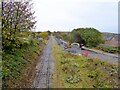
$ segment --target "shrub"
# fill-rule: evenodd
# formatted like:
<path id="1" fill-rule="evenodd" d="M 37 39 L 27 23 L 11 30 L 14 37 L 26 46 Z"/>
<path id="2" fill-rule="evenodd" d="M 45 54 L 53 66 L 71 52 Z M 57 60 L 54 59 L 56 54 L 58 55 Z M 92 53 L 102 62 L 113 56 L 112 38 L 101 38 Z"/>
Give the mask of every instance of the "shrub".
<path id="1" fill-rule="evenodd" d="M 78 83 L 81 79 L 80 80 L 80 75 L 79 64 L 75 63 L 71 64 L 72 63 L 63 63 L 66 65 L 64 65 L 62 70 L 66 73 L 67 73 L 66 81 L 69 83 L 73 84 L 74 83 Z"/>
<path id="2" fill-rule="evenodd" d="M 46 39 L 48 40 L 49 38 L 49 33 L 47 32 L 41 32 L 39 35 L 41 38 Z"/>
<path id="3" fill-rule="evenodd" d="M 20 74 L 23 68 L 25 68 L 26 63 L 27 64 L 30 64 L 35 61 L 35 57 L 39 54 L 38 51 L 40 52 L 39 50 L 40 46 L 39 48 L 39 42 L 35 40 L 27 40 L 29 41 L 29 45 L 26 44 L 26 46 L 24 42 L 23 45 L 25 45 L 21 47 L 21 49 L 18 48 L 13 51 L 9 51 L 9 50 L 2 53 L 2 63 L 3 67 L 2 70 L 2 74 L 1 78 L 3 79 L 3 87 L 7 87 L 10 85 L 7 85 L 7 81 L 11 79 L 11 78 L 15 79 L 16 77 L 17 79 Z M 1 76 L 1 72 L 0 74 Z"/>
<path id="4" fill-rule="evenodd" d="M 86 44 L 86 46 L 91 47 L 95 47 L 104 42 L 103 41 L 101 34 L 97 29 L 91 28 L 77 28 L 79 29 L 74 29 L 72 32 L 73 37 L 75 42 Z"/>
<path id="5" fill-rule="evenodd" d="M 96 48 L 105 52 L 112 53 L 119 53 L 119 48 L 117 47 L 115 47 L 105 46 L 100 45 Z"/>

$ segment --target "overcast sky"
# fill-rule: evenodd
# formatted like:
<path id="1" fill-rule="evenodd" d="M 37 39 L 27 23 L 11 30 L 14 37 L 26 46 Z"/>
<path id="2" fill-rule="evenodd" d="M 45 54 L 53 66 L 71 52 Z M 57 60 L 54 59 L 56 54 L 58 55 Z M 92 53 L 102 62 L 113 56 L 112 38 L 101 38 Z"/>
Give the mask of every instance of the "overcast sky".
<path id="1" fill-rule="evenodd" d="M 48 31 L 46 30 L 55 31 L 71 31 L 76 28 L 85 27 L 92 27 L 97 29 L 102 32 L 109 32 L 118 33 L 118 1 L 120 0 L 33 0 L 34 6 L 33 10 L 35 11 L 36 21 L 37 19 L 36 27 L 36 31 Z"/>

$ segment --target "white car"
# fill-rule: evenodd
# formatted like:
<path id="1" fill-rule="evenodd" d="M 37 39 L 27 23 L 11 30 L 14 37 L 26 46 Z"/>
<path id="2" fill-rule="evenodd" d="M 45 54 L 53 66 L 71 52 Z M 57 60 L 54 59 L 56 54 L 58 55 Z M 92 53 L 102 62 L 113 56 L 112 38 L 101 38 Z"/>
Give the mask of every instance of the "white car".
<path id="1" fill-rule="evenodd" d="M 71 47 L 78 47 L 79 49 L 80 45 L 79 43 L 73 43 L 72 42 Z"/>

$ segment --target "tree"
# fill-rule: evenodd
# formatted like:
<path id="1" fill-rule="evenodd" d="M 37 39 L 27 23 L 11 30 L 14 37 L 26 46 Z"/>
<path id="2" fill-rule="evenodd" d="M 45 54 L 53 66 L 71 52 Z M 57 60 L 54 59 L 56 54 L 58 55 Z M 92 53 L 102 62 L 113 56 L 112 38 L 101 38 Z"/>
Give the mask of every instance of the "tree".
<path id="1" fill-rule="evenodd" d="M 26 32 L 31 32 L 31 31 L 34 27 L 35 22 L 36 23 L 34 15 L 33 17 L 34 12 L 31 11 L 32 6 L 33 5 L 29 3 L 31 2 L 16 2 L 12 1 L 14 2 L 2 2 L 2 37 L 3 45 L 3 49 L 6 50 L 18 47 L 20 47 L 20 43 L 21 44 L 19 39 L 22 34 Z M 24 34 L 24 37 L 27 37 L 28 35 L 29 34 Z"/>
<path id="2" fill-rule="evenodd" d="M 42 32 L 38 35 L 42 38 L 45 39 L 49 39 L 49 33 L 47 32 Z"/>
<path id="3" fill-rule="evenodd" d="M 85 44 L 85 42 L 80 33 L 81 32 L 75 31 L 74 30 L 71 34 L 71 42 L 76 42 L 80 44 L 83 43 L 81 44 Z"/>
<path id="4" fill-rule="evenodd" d="M 47 30 L 49 31 L 47 31 L 49 35 L 51 35 L 51 31 Z"/>
<path id="5" fill-rule="evenodd" d="M 91 28 L 77 28 L 79 29 L 74 29 L 72 32 L 72 34 L 74 38 L 75 41 L 81 43 L 82 43 L 89 47 L 95 47 L 102 43 L 103 41 L 101 34 L 97 29 Z"/>

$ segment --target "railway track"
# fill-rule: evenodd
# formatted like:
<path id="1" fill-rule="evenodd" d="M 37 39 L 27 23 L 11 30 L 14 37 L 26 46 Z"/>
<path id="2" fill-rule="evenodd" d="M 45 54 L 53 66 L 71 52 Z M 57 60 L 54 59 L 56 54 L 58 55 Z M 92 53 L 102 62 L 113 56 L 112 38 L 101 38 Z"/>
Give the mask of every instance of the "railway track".
<path id="1" fill-rule="evenodd" d="M 53 64 L 52 50 L 52 37 L 50 37 L 50 41 L 49 39 L 48 43 L 45 48 L 43 52 L 43 54 L 39 60 L 39 61 L 36 67 L 36 74 L 33 84 L 33 88 L 51 88 L 52 86 L 52 78 L 54 63 Z"/>

